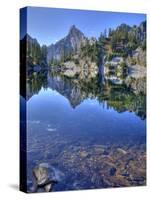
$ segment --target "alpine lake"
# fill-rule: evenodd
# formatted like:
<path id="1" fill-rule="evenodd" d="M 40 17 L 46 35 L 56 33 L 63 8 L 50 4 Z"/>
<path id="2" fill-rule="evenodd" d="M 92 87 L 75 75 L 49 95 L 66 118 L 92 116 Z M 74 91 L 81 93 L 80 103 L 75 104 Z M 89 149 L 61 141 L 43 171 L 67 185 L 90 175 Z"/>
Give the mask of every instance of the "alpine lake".
<path id="1" fill-rule="evenodd" d="M 108 82 L 102 82 L 99 76 L 92 79 L 78 80 L 78 77 L 68 78 L 58 73 L 54 73 L 47 70 L 40 71 L 29 73 L 27 77 L 27 94 L 26 98 L 27 104 L 27 167 L 28 191 L 30 191 L 33 183 L 32 176 L 32 171 L 34 167 L 42 163 L 51 167 L 55 172 L 55 176 L 57 183 L 53 186 L 52 191 L 60 191 L 99 188 L 135 186 L 142 186 L 146 184 L 146 96 L 142 94 L 137 94 L 130 90 L 123 84 L 119 85 Z"/>

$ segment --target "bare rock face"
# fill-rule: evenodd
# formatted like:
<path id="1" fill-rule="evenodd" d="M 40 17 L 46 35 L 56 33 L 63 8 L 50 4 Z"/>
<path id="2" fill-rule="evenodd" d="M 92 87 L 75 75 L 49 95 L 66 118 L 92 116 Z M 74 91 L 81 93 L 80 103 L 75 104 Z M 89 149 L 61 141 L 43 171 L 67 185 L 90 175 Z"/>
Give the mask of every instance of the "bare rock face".
<path id="1" fill-rule="evenodd" d="M 80 50 L 81 46 L 84 46 L 86 44 L 87 40 L 87 39 L 82 32 L 73 25 L 70 29 L 68 35 L 56 43 L 51 45 L 48 48 L 47 61 L 49 64 L 49 61 L 53 59 L 54 60 L 60 61 L 62 56 L 66 55 L 70 55 L 72 53 L 78 52 Z"/>
<path id="2" fill-rule="evenodd" d="M 62 71 L 64 71 L 63 74 L 68 77 L 73 77 L 78 74 L 80 73 L 81 69 L 81 68 L 76 65 L 73 61 L 67 61 L 69 62 L 65 62 L 63 65 L 64 70 Z"/>
<path id="3" fill-rule="evenodd" d="M 96 77 L 98 73 L 98 67 L 96 63 L 95 62 L 91 62 L 91 60 L 89 59 L 83 59 L 85 60 L 80 60 L 81 69 L 80 78 L 83 79 L 88 79 L 86 78 L 90 79 Z"/>
<path id="4" fill-rule="evenodd" d="M 146 66 L 146 51 L 143 51 L 140 47 L 136 49 L 133 53 L 133 58 L 136 62 L 138 64 L 142 66 Z"/>
<path id="5" fill-rule="evenodd" d="M 98 72 L 98 67 L 96 63 L 94 62 L 90 62 L 92 61 L 88 58 L 86 59 L 81 59 L 79 60 L 79 64 L 75 64 L 75 62 L 71 61 L 65 62 L 63 65 L 63 73 L 62 71 L 63 75 L 64 75 L 71 78 L 76 77 L 74 76 L 78 75 L 79 79 L 88 79 L 95 78 L 97 76 Z"/>
<path id="6" fill-rule="evenodd" d="M 137 94 L 141 93 L 146 94 L 146 78 L 145 77 L 141 78 L 135 78 L 129 77 L 129 78 L 125 80 L 125 82 L 127 86 L 128 87 L 136 94 Z"/>

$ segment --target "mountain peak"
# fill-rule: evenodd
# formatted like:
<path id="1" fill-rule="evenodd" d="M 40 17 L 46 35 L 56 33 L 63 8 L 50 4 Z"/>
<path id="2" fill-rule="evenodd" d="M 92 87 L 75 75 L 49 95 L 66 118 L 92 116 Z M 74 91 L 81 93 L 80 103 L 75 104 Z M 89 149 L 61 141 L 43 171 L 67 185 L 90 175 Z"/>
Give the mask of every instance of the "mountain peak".
<path id="1" fill-rule="evenodd" d="M 69 34 L 78 33 L 84 34 L 74 25 L 73 24 L 70 28 L 69 33 Z"/>
<path id="2" fill-rule="evenodd" d="M 69 32 L 77 29 L 78 30 L 75 25 L 73 25 L 70 27 L 70 31 Z"/>
<path id="3" fill-rule="evenodd" d="M 86 43 L 87 39 L 81 31 L 74 25 L 73 24 L 70 28 L 69 33 L 64 38 L 60 40 L 55 44 L 53 46 L 51 45 L 48 49 L 48 53 L 47 58 L 48 62 L 52 60 L 57 60 L 57 61 L 61 60 L 62 56 L 65 55 L 69 55 L 75 53 L 80 50 L 82 44 L 83 46 Z M 61 53 L 63 52 L 63 54 Z"/>

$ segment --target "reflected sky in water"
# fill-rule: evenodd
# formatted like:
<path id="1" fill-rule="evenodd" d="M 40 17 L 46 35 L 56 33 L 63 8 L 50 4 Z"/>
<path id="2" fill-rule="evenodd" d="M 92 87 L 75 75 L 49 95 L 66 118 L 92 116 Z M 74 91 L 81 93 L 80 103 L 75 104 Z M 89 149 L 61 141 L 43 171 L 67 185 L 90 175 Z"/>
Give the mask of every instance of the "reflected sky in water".
<path id="1" fill-rule="evenodd" d="M 32 169 L 37 165 L 41 163 L 48 163 L 60 171 L 60 182 L 54 187 L 53 191 L 62 190 L 82 189 L 91 188 L 100 188 L 113 186 L 126 186 L 126 184 L 133 185 L 142 185 L 141 179 L 135 179 L 138 181 L 121 182 L 117 179 L 109 180 L 108 171 L 107 166 L 103 167 L 101 159 L 107 155 L 113 164 L 122 165 L 132 158 L 136 167 L 137 158 L 145 153 L 146 135 L 145 97 L 136 95 L 125 89 L 112 86 L 108 86 L 104 89 L 100 86 L 95 85 L 94 81 L 87 86 L 83 83 L 66 79 L 59 77 L 53 77 L 45 75 L 45 78 L 41 80 L 34 75 L 31 80 L 29 80 L 27 100 L 27 128 L 28 176 L 28 188 L 29 192 L 32 184 Z M 117 147 L 129 152 L 123 161 L 115 157 L 120 155 L 116 152 Z M 101 178 L 97 181 L 92 182 L 93 176 L 96 177 L 100 170 L 106 180 Z M 106 148 L 102 157 L 97 156 L 97 149 Z M 144 165 L 145 158 L 143 155 L 141 160 Z M 88 155 L 84 161 L 82 157 Z M 146 172 L 142 167 L 142 173 Z M 142 182 L 146 179 L 142 176 Z M 88 178 L 91 172 L 91 179 Z M 90 169 L 85 167 L 90 165 Z M 106 163 L 110 163 L 109 159 Z M 122 166 L 119 170 L 123 170 Z M 84 170 L 82 165 L 85 165 Z M 87 181 L 85 183 L 85 176 Z M 120 173 L 126 173 L 121 171 Z M 115 183 L 113 181 L 119 181 Z M 94 157 L 95 161 L 92 160 Z M 42 85 L 44 81 L 44 86 Z M 113 95 L 115 93 L 118 95 Z"/>
<path id="2" fill-rule="evenodd" d="M 49 89 L 46 90 L 42 88 L 38 95 L 34 95 L 28 102 L 28 112 L 29 120 L 38 120 L 42 123 L 53 124 L 58 124 L 64 130 L 64 134 L 66 133 L 70 133 L 70 130 L 72 130 L 72 134 L 82 134 L 82 132 L 93 135 L 98 134 L 103 134 L 110 135 L 108 134 L 119 135 L 141 135 L 145 133 L 145 121 L 142 120 L 132 112 L 127 111 L 119 113 L 112 108 L 108 108 L 107 102 L 100 103 L 95 99 L 89 99 L 89 98 L 85 100 L 79 105 L 75 108 L 72 107 L 67 99 L 56 91 Z"/>

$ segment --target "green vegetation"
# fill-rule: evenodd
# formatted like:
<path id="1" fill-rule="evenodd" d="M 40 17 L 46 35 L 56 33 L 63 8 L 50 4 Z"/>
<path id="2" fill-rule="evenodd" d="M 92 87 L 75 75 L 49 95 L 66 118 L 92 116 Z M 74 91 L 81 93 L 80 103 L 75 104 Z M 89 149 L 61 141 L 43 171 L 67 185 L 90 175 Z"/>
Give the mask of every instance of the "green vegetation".
<path id="1" fill-rule="evenodd" d="M 48 63 L 49 66 L 56 66 L 60 65 L 60 66 L 64 64 L 62 63 L 69 61 L 73 61 L 73 54 L 71 52 L 65 53 L 65 51 L 62 51 L 61 56 L 61 57 L 62 58 L 58 59 L 51 58 Z"/>
<path id="2" fill-rule="evenodd" d="M 142 44 L 141 46 L 143 51 L 146 51 L 146 39 L 145 39 Z"/>
<path id="3" fill-rule="evenodd" d="M 27 57 L 31 59 L 33 64 L 39 64 L 41 60 L 41 49 L 40 45 L 36 42 L 32 43 L 27 41 Z"/>
<path id="4" fill-rule="evenodd" d="M 21 42 L 21 51 L 25 51 L 26 49 L 26 52 L 27 62 L 30 67 L 35 65 L 39 65 L 43 63 L 45 63 L 46 66 L 47 60 L 47 47 L 46 45 L 40 46 L 40 45 L 37 41 L 36 39 L 33 39 L 27 34 L 23 39 Z"/>
<path id="5" fill-rule="evenodd" d="M 98 62 L 99 50 L 99 46 L 97 41 L 96 41 L 92 44 L 89 43 L 89 41 L 86 45 L 81 48 L 81 59 L 85 58 L 86 57 L 92 58 L 91 59 L 92 62 L 96 62 L 97 63 Z"/>
<path id="6" fill-rule="evenodd" d="M 146 49 L 146 22 L 143 22 L 139 27 L 135 26 L 131 27 L 125 24 L 122 24 L 115 29 L 116 30 L 109 29 L 108 34 L 108 36 L 106 36 L 106 31 L 103 33 L 101 33 L 99 38 L 98 42 L 103 51 L 106 55 L 105 60 L 110 61 L 113 57 L 118 56 L 120 56 L 126 58 L 129 54 L 130 56 L 131 52 L 139 47 L 141 47 L 144 52 Z"/>

